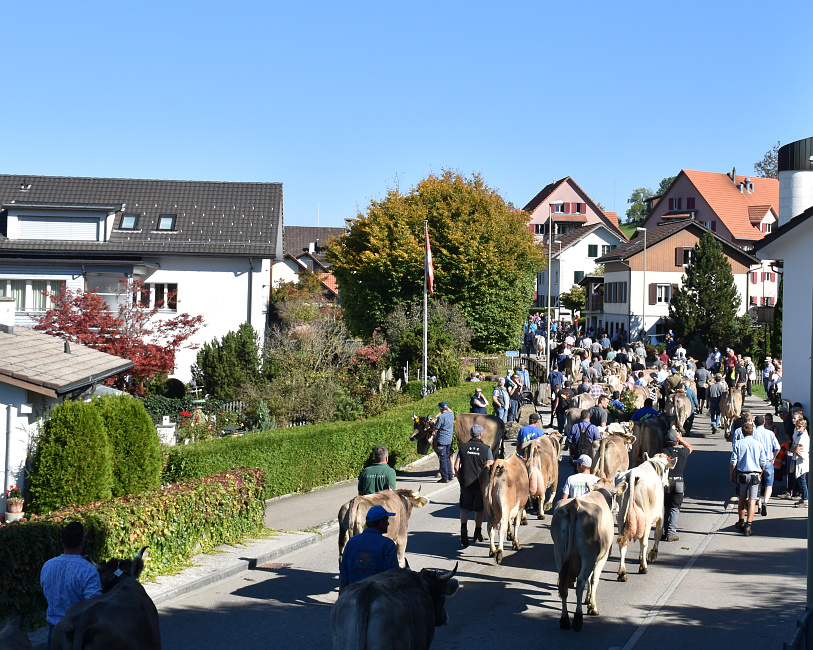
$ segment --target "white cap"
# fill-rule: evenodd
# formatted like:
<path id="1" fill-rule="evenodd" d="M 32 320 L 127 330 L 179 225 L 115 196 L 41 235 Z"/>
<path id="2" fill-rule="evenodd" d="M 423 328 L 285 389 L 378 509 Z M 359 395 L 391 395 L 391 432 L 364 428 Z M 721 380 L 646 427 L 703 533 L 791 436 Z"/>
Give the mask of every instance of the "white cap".
<path id="1" fill-rule="evenodd" d="M 576 462 L 581 464 L 584 468 L 591 468 L 592 464 L 591 458 L 587 454 L 583 454 L 577 458 Z"/>

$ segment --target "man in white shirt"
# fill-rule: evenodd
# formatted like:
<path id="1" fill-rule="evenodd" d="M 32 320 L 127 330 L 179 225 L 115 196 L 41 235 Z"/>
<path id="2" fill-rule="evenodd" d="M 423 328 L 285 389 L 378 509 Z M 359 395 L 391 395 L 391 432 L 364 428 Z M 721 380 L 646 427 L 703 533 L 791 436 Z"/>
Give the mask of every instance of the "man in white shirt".
<path id="1" fill-rule="evenodd" d="M 685 359 L 686 357 L 686 350 L 683 346 L 681 341 L 675 350 L 674 357 L 680 359 Z"/>
<path id="2" fill-rule="evenodd" d="M 562 493 L 565 498 L 574 498 L 583 496 L 589 492 L 589 486 L 598 482 L 599 477 L 590 473 L 592 462 L 589 456 L 582 454 L 576 461 L 576 473 L 568 477 L 563 487 Z"/>

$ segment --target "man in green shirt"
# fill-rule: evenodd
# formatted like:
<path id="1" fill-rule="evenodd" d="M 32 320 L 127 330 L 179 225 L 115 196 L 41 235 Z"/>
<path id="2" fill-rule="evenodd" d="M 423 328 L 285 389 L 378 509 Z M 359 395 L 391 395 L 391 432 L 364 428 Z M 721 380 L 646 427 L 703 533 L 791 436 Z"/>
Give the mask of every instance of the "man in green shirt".
<path id="1" fill-rule="evenodd" d="M 375 464 L 369 466 L 363 469 L 359 476 L 358 483 L 358 491 L 359 495 L 365 495 L 375 493 L 383 490 L 396 488 L 396 475 L 395 470 L 388 466 L 388 448 L 385 446 L 377 446 L 373 452 Z"/>

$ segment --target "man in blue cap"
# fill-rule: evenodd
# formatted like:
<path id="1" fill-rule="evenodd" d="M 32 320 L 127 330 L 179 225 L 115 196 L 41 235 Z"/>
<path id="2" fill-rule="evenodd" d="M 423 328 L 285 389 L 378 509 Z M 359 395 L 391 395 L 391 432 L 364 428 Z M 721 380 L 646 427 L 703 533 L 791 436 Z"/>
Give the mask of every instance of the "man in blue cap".
<path id="1" fill-rule="evenodd" d="M 368 510 L 366 518 L 366 527 L 361 533 L 350 538 L 345 547 L 342 555 L 339 578 L 340 582 L 339 589 L 340 593 L 349 585 L 368 577 L 387 570 L 398 567 L 397 551 L 394 541 L 384 536 L 389 526 L 389 517 L 394 517 L 395 513 L 389 512 L 380 505 L 375 505 Z"/>
<path id="2" fill-rule="evenodd" d="M 452 443 L 454 432 L 454 415 L 447 402 L 439 402 L 440 413 L 436 419 L 433 429 L 436 431 L 436 453 L 439 461 L 440 483 L 449 483 L 454 476 L 452 469 L 450 457 Z"/>

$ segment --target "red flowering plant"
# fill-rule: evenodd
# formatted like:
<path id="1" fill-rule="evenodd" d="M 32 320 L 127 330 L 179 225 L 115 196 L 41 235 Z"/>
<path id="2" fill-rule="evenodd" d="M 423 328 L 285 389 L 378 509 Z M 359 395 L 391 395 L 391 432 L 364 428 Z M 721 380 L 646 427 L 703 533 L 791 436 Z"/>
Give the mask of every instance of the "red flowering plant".
<path id="1" fill-rule="evenodd" d="M 185 410 L 180 413 L 181 420 L 178 429 L 178 438 L 181 442 L 188 441 L 198 441 L 212 438 L 215 434 L 214 428 L 208 418 L 201 409 L 196 408 L 193 413 Z"/>
<path id="2" fill-rule="evenodd" d="M 11 484 L 10 489 L 6 490 L 6 494 L 7 502 L 15 501 L 19 501 L 23 500 L 22 490 L 17 486 Z"/>

